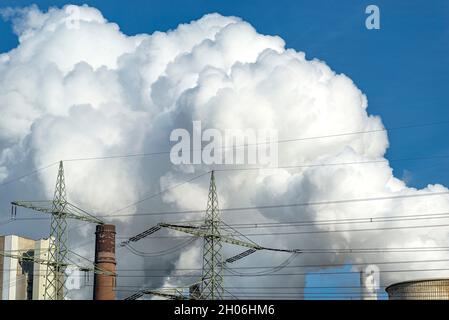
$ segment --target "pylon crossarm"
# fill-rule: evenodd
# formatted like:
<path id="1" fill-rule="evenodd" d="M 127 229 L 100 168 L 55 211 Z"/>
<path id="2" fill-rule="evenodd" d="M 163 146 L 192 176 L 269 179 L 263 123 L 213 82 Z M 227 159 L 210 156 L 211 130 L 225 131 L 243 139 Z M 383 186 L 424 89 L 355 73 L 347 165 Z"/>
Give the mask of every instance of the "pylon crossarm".
<path id="1" fill-rule="evenodd" d="M 190 300 L 181 293 L 177 290 L 173 290 L 176 292 L 174 293 L 170 293 L 164 292 L 157 290 L 142 290 L 142 293 L 145 294 L 158 296 L 167 298 L 173 300 Z"/>
<path id="2" fill-rule="evenodd" d="M 140 291 L 139 291 L 135 293 L 130 296 L 127 297 L 123 300 L 136 300 L 144 295 L 144 292 Z"/>
<path id="3" fill-rule="evenodd" d="M 131 242 L 136 242 L 159 230 L 161 229 L 161 226 L 157 225 L 156 225 L 142 232 L 137 235 L 132 237 L 127 240 L 120 243 L 120 246 L 124 246 L 130 243 Z"/>
<path id="4" fill-rule="evenodd" d="M 68 202 L 62 203 L 57 207 L 63 207 L 65 210 L 58 210 L 54 205 L 54 201 L 46 200 L 41 201 L 15 201 L 11 202 L 12 206 L 21 207 L 29 209 L 40 212 L 47 213 L 53 215 L 62 215 L 66 218 L 79 220 L 89 222 L 100 224 L 104 224 L 103 221 L 91 215 L 85 211 Z"/>
<path id="5" fill-rule="evenodd" d="M 282 252 L 295 253 L 299 253 L 302 251 L 298 249 L 281 249 L 277 248 L 265 247 L 249 242 L 244 241 L 225 235 L 220 235 L 218 236 L 214 235 L 220 238 L 224 242 L 256 250 L 262 250 Z M 201 237 L 214 236 L 206 231 L 201 227 L 189 226 L 177 225 L 162 223 L 160 223 L 159 226 L 187 233 Z"/>
<path id="6" fill-rule="evenodd" d="M 11 202 L 11 205 L 17 207 L 21 207 L 41 212 L 46 213 L 52 214 L 54 210 L 53 209 L 53 201 L 49 200 L 43 200 L 41 201 L 15 201 Z"/>
<path id="7" fill-rule="evenodd" d="M 302 250 L 298 249 L 282 249 L 266 247 L 262 247 L 261 249 L 263 250 L 272 251 L 280 252 L 295 253 L 302 253 Z"/>
<path id="8" fill-rule="evenodd" d="M 74 205 L 67 201 L 67 205 L 72 215 L 77 216 L 72 218 L 83 221 L 102 225 L 106 223 L 105 222 L 89 213 L 86 211 Z"/>
<path id="9" fill-rule="evenodd" d="M 0 251 L 0 256 L 11 258 L 23 261 L 28 261 L 33 262 L 39 264 L 50 266 L 57 266 L 58 264 L 52 261 L 47 260 L 38 258 L 36 257 L 18 254 L 15 254 L 4 251 Z M 94 268 L 80 266 L 76 264 L 63 263 L 58 265 L 61 267 L 76 267 L 78 270 L 83 271 L 92 271 L 97 272 Z"/>
<path id="10" fill-rule="evenodd" d="M 221 239 L 221 241 L 231 244 L 251 248 L 257 250 L 263 249 L 264 248 L 256 244 L 240 240 L 229 236 L 223 235 L 215 235 L 207 232 L 200 227 L 186 226 L 174 225 L 172 224 L 160 223 L 159 226 L 170 229 L 182 232 L 187 233 L 200 237 L 216 237 Z"/>
<path id="11" fill-rule="evenodd" d="M 205 231 L 202 227 L 194 226 L 182 225 L 178 225 L 163 223 L 159 223 L 158 225 L 154 226 L 135 236 L 119 244 L 123 246 L 130 242 L 134 242 L 138 241 L 155 232 L 161 229 L 162 227 L 194 235 L 200 237 L 211 236 L 213 235 Z M 298 249 L 282 249 L 266 247 L 261 246 L 253 243 L 247 242 L 228 236 L 224 235 L 219 235 L 220 239 L 224 242 L 256 250 L 264 250 L 282 252 L 295 253 L 299 253 L 302 251 Z"/>
<path id="12" fill-rule="evenodd" d="M 32 256 L 28 256 L 26 255 L 9 253 L 5 251 L 0 251 L 0 256 L 11 258 L 23 261 L 26 261 L 35 262 L 39 264 L 54 266 L 56 264 L 55 263 L 50 261 L 38 258 Z"/>
<path id="13" fill-rule="evenodd" d="M 173 288 L 174 293 L 163 292 L 159 290 L 153 290 L 145 289 L 139 290 L 139 291 L 124 299 L 125 300 L 135 300 L 141 297 L 146 294 L 151 295 L 153 295 L 166 298 L 173 300 L 189 300 L 190 298 L 185 297 L 179 290 L 174 288 L 174 290 Z"/>
<path id="14" fill-rule="evenodd" d="M 15 259 L 22 261 L 26 261 L 33 262 L 38 264 L 50 266 L 54 267 L 58 265 L 58 264 L 53 261 L 42 259 L 24 254 L 16 254 L 5 251 L 0 251 L 0 256 L 7 257 Z M 64 268 L 69 267 L 74 267 L 79 270 L 85 272 L 93 272 L 98 274 L 109 275 L 117 275 L 113 272 L 109 271 L 96 267 L 89 267 L 83 266 L 73 263 L 72 264 L 68 263 L 61 263 L 59 266 Z"/>
<path id="15" fill-rule="evenodd" d="M 127 240 L 120 243 L 120 246 L 124 246 L 131 242 L 136 242 L 161 229 L 162 228 L 166 228 L 190 234 L 200 237 L 211 236 L 213 235 L 207 232 L 201 227 L 196 226 L 176 225 L 164 223 L 159 223 L 158 225 L 154 226 L 135 236 Z M 220 239 L 224 242 L 244 247 L 247 247 L 256 251 L 261 250 L 294 253 L 300 253 L 303 252 L 299 249 L 284 249 L 265 247 L 252 243 L 243 241 L 229 236 L 223 235 L 219 235 Z M 232 258 L 226 259 L 228 260 Z"/>
<path id="16" fill-rule="evenodd" d="M 226 259 L 224 262 L 225 263 L 232 263 L 245 257 L 256 252 L 258 250 L 251 248 L 247 250 L 231 257 Z"/>

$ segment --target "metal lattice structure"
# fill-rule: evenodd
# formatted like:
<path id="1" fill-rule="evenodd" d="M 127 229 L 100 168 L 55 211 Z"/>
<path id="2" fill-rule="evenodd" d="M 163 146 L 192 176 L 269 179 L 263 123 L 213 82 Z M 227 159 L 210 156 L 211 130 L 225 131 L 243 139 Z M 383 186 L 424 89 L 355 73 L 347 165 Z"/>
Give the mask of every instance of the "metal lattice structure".
<path id="1" fill-rule="evenodd" d="M 212 171 L 211 176 L 206 214 L 204 228 L 207 235 L 204 236 L 203 253 L 202 281 L 201 284 L 201 299 L 206 300 L 218 300 L 223 298 L 224 291 L 223 284 L 223 261 L 221 252 L 222 246 L 220 230 L 220 217 L 218 205 L 218 200 L 215 182 L 214 172 Z"/>
<path id="2" fill-rule="evenodd" d="M 48 252 L 48 260 L 46 274 L 46 281 L 44 295 L 44 300 L 63 300 L 66 294 L 65 281 L 66 279 L 65 272 L 67 265 L 66 259 L 68 251 L 67 242 L 67 219 L 74 219 L 99 224 L 104 224 L 104 222 L 67 201 L 63 162 L 60 161 L 53 200 L 35 201 L 16 201 L 12 202 L 14 216 L 15 215 L 17 206 L 52 215 L 51 219 L 50 236 L 50 244 Z"/>
<path id="3" fill-rule="evenodd" d="M 59 167 L 53 202 L 53 213 L 51 219 L 49 258 L 50 261 L 54 261 L 54 266 L 47 265 L 45 292 L 44 294 L 45 300 L 64 300 L 66 290 L 65 285 L 65 265 L 67 250 L 67 224 L 65 212 L 67 201 L 63 163 L 61 160 Z"/>
<path id="4" fill-rule="evenodd" d="M 131 243 L 139 241 L 158 231 L 162 228 L 174 230 L 203 238 L 203 262 L 201 282 L 195 283 L 200 285 L 199 291 L 196 287 L 194 294 L 189 299 L 212 300 L 216 300 L 223 299 L 224 294 L 223 277 L 223 269 L 226 264 L 235 262 L 261 250 L 290 253 L 295 254 L 303 252 L 299 249 L 284 249 L 261 246 L 254 242 L 238 239 L 232 234 L 226 234 L 225 230 L 221 228 L 221 223 L 214 172 L 212 170 L 211 174 L 205 222 L 200 226 L 185 224 L 184 225 L 164 223 L 160 223 L 120 243 L 120 246 L 130 246 Z M 225 243 L 248 248 L 248 249 L 232 257 L 223 260 L 221 251 L 223 242 Z M 145 292 L 140 291 L 130 297 L 130 299 L 138 298 L 145 294 L 156 294 L 147 290 Z"/>

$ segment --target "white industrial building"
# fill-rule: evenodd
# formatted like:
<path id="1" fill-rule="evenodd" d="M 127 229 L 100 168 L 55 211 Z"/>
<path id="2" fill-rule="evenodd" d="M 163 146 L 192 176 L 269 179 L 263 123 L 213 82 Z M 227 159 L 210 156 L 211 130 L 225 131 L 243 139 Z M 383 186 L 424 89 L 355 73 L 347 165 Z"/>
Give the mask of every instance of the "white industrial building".
<path id="1" fill-rule="evenodd" d="M 45 279 L 47 266 L 44 264 L 35 263 L 29 260 L 16 257 L 33 258 L 38 258 L 44 260 L 48 260 L 49 246 L 49 239 L 34 240 L 14 235 L 8 235 L 4 236 L 0 236 L 0 252 L 4 253 L 0 258 L 0 295 L 2 300 L 44 300 Z"/>

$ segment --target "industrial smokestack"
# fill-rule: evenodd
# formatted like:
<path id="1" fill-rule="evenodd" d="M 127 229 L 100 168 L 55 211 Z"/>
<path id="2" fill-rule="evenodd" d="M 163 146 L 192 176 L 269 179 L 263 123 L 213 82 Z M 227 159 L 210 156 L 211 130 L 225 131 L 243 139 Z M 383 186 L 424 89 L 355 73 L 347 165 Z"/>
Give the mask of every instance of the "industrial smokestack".
<path id="1" fill-rule="evenodd" d="M 377 267 L 372 265 L 366 266 L 364 270 L 360 271 L 360 275 L 361 295 L 361 300 L 378 300 L 377 294 L 377 290 L 379 286 L 379 271 Z"/>
<path id="2" fill-rule="evenodd" d="M 107 225 L 96 225 L 95 263 L 96 269 L 101 273 L 95 273 L 94 280 L 94 285 L 93 300 L 115 300 L 115 288 L 116 284 L 115 273 L 116 268 L 115 249 L 115 225 L 105 224 Z"/>

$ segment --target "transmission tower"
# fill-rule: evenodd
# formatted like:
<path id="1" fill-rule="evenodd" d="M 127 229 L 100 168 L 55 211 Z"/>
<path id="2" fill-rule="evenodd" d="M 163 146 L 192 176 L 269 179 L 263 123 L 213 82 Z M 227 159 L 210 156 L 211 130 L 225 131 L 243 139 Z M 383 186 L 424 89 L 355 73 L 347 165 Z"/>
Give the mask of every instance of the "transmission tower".
<path id="1" fill-rule="evenodd" d="M 50 240 L 48 262 L 46 272 L 46 281 L 44 295 L 45 300 L 63 300 L 66 294 L 65 281 L 66 258 L 68 250 L 67 245 L 67 218 L 100 224 L 104 224 L 104 222 L 72 204 L 67 201 L 63 162 L 60 160 L 53 201 L 46 200 L 42 201 L 16 201 L 12 202 L 14 215 L 18 206 L 45 213 L 51 214 Z"/>
<path id="2" fill-rule="evenodd" d="M 65 284 L 65 266 L 63 265 L 66 259 L 67 251 L 67 235 L 66 231 L 67 227 L 67 223 L 65 215 L 65 210 L 67 203 L 63 163 L 61 160 L 59 166 L 53 202 L 53 213 L 51 219 L 50 235 L 49 260 L 55 262 L 54 267 L 47 265 L 45 290 L 44 297 L 45 300 L 64 300 Z"/>
<path id="3" fill-rule="evenodd" d="M 233 263 L 254 253 L 261 250 L 292 253 L 295 254 L 303 252 L 298 249 L 284 249 L 261 246 L 256 243 L 236 238 L 234 234 L 225 234 L 225 230 L 221 228 L 221 224 L 215 180 L 214 171 L 212 171 L 211 176 L 205 220 L 204 225 L 198 226 L 185 224 L 181 225 L 176 224 L 160 223 L 120 243 L 120 246 L 126 246 L 132 248 L 129 243 L 139 241 L 163 228 L 174 230 L 190 234 L 204 239 L 203 246 L 203 262 L 201 283 L 201 291 L 199 295 L 199 299 L 204 300 L 216 300 L 223 299 L 224 295 L 223 278 L 223 267 L 228 263 Z M 222 247 L 222 243 L 230 244 L 248 248 L 248 249 L 232 257 L 223 260 L 221 252 Z M 131 297 L 139 297 L 146 293 L 155 294 L 147 290 L 143 294 L 141 290 Z"/>
<path id="4" fill-rule="evenodd" d="M 201 292 L 201 299 L 206 300 L 218 300 L 223 298 L 223 261 L 221 252 L 222 248 L 220 229 L 220 217 L 218 205 L 218 200 L 215 182 L 214 171 L 212 171 L 211 176 L 206 214 L 204 228 L 206 235 L 204 236 L 203 249 L 202 285 Z"/>

